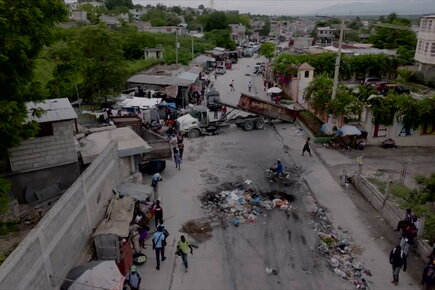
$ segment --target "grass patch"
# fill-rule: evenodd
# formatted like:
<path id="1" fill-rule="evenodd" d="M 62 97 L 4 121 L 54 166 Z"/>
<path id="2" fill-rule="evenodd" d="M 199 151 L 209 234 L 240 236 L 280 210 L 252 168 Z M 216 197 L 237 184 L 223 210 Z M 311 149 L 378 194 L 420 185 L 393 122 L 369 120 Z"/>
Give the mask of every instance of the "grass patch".
<path id="1" fill-rule="evenodd" d="M 0 235 L 6 235 L 13 232 L 17 232 L 20 231 L 19 227 L 17 226 L 21 223 L 19 222 L 0 222 Z"/>
<path id="2" fill-rule="evenodd" d="M 399 198 L 403 200 L 406 200 L 410 195 L 412 191 L 412 190 L 407 187 L 404 185 L 397 183 L 392 182 L 394 183 L 391 184 L 390 192 L 393 196 Z M 367 178 L 368 181 L 377 187 L 379 191 L 383 194 L 385 194 L 387 183 L 376 178 Z"/>
<path id="3" fill-rule="evenodd" d="M 143 59 L 126 61 L 126 68 L 128 75 L 132 75 L 141 71 L 148 69 L 153 66 L 162 62 L 163 61 L 153 58 L 149 58 L 151 59 Z"/>
<path id="4" fill-rule="evenodd" d="M 429 205 L 420 204 L 418 199 L 416 196 L 416 192 L 401 184 L 392 182 L 390 192 L 393 197 L 397 198 L 400 207 L 404 209 L 411 208 L 416 215 L 420 217 L 424 216 L 426 220 L 424 228 L 423 238 L 427 239 L 431 244 L 435 242 L 435 211 L 428 206 Z M 379 191 L 383 194 L 385 194 L 386 185 L 387 183 L 376 178 L 367 178 L 368 181 L 377 187 Z"/>

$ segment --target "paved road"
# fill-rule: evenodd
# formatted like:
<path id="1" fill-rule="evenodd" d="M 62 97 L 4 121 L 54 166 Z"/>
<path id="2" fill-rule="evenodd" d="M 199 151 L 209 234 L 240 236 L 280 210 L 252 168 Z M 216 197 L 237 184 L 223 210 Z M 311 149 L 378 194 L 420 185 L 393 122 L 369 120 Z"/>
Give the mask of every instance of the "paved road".
<path id="1" fill-rule="evenodd" d="M 372 237 L 363 215 L 344 191 L 334 180 L 325 166 L 318 157 L 328 160 L 334 160 L 329 151 L 316 153 L 314 157 L 301 157 L 300 152 L 305 138 L 294 125 L 277 123 L 274 128 L 268 125 L 264 130 L 247 132 L 233 126 L 220 135 L 186 140 L 185 158 L 180 171 L 176 170 L 174 164 L 170 164 L 163 174 L 164 180 L 159 188 L 165 215 L 165 224 L 171 234 L 167 252 L 168 259 L 162 264 L 160 272 L 155 269 L 155 257 L 149 245 L 145 252 L 150 260 L 138 268 L 143 278 L 143 289 L 353 289 L 352 285 L 340 279 L 325 265 L 325 261 L 315 253 L 316 234 L 313 229 L 310 213 L 316 199 L 329 210 L 328 217 L 343 231 L 349 232 L 362 249 L 361 259 L 374 273 L 372 289 L 390 289 L 390 271 L 386 251 L 387 245 Z M 296 209 L 287 215 L 281 210 L 269 211 L 267 217 L 259 218 L 252 224 L 244 224 L 237 228 L 232 226 L 214 228 L 211 239 L 199 244 L 193 256 L 189 256 L 190 271 L 185 273 L 179 258 L 175 256 L 175 239 L 179 238 L 181 225 L 188 220 L 206 216 L 197 197 L 206 191 L 216 190 L 217 186 L 225 182 L 235 182 L 251 179 L 255 186 L 265 191 L 283 189 L 278 185 L 267 183 L 262 172 L 280 157 L 285 164 L 298 164 L 303 167 L 304 173 L 298 184 L 286 189 L 297 197 L 293 204 Z M 221 93 L 223 100 L 235 104 L 241 91 L 247 92 L 248 81 L 252 79 L 257 96 L 265 97 L 261 77 L 244 75 L 252 72 L 256 59 L 243 59 L 223 76 L 218 76 L 215 86 Z M 406 272 L 401 274 L 401 283 L 394 289 L 416 289 L 415 284 Z M 278 269 L 278 275 L 268 275 L 265 271 L 266 266 Z M 234 78 L 236 92 L 229 92 L 229 84 Z"/>

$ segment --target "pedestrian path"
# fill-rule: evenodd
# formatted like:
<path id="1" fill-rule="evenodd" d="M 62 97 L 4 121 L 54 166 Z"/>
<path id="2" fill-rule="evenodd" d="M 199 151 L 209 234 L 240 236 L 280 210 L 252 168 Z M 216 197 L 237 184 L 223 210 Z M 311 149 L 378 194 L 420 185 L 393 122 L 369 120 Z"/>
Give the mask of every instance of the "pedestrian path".
<path id="1" fill-rule="evenodd" d="M 348 164 L 353 161 L 334 150 L 328 150 L 324 148 L 317 149 L 313 146 L 314 152 L 313 157 L 305 156 L 301 156 L 301 151 L 306 138 L 296 133 L 296 129 L 293 125 L 294 130 L 286 130 L 281 135 L 283 139 L 283 143 L 289 147 L 289 154 L 297 164 L 301 165 L 303 169 L 302 177 L 321 206 L 327 208 L 327 213 L 328 217 L 336 229 L 341 229 L 348 232 L 353 238 L 354 242 L 363 249 L 361 260 L 365 265 L 373 273 L 371 289 L 391 289 L 392 271 L 389 262 L 389 252 L 385 251 L 383 246 L 373 239 L 365 221 L 361 216 L 357 206 L 353 202 L 340 185 L 335 181 L 322 161 L 329 165 Z M 400 272 L 400 284 L 393 289 L 418 289 L 417 285 L 407 273 Z M 279 130 L 286 124 L 278 124 L 276 129 Z M 391 249 L 395 246 L 396 245 L 391 245 Z"/>

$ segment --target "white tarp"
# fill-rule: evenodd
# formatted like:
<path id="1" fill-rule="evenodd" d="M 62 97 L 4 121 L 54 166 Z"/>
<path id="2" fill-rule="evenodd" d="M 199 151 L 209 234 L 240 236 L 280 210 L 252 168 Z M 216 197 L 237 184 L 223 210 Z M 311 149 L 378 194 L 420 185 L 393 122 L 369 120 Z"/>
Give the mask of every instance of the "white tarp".
<path id="1" fill-rule="evenodd" d="M 119 290 L 123 289 L 123 285 L 125 278 L 120 272 L 115 262 L 116 261 L 95 261 L 81 265 L 70 270 L 66 278 L 74 281 L 75 282 L 67 281 L 61 286 L 61 290 L 89 290 L 102 289 Z"/>
<path id="2" fill-rule="evenodd" d="M 148 99 L 150 98 L 135 97 L 131 97 L 133 98 L 128 98 L 120 102 L 119 105 L 124 108 L 127 108 L 138 107 L 142 109 L 146 109 L 154 107 L 155 105 L 160 103 L 161 102 L 161 98 L 154 98 Z"/>

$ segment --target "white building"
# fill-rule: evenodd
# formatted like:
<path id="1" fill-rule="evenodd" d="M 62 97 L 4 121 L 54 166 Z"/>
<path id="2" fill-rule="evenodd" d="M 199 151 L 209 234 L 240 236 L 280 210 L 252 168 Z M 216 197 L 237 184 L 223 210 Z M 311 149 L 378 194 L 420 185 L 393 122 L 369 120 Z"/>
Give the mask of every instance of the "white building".
<path id="1" fill-rule="evenodd" d="M 87 22 L 87 12 L 85 11 L 70 11 L 69 16 L 70 19 L 75 21 L 86 22 Z"/>
<path id="2" fill-rule="evenodd" d="M 237 43 L 240 43 L 244 41 L 246 37 L 246 28 L 244 25 L 240 24 L 229 24 L 229 27 L 230 25 L 232 31 L 231 34 L 232 39 Z"/>
<path id="3" fill-rule="evenodd" d="M 335 37 L 335 32 L 336 30 L 330 27 L 318 27 L 317 30 L 317 37 L 322 44 L 325 43 L 327 44 L 332 43 Z"/>
<path id="4" fill-rule="evenodd" d="M 415 59 L 419 64 L 419 70 L 424 70 L 424 67 L 431 67 L 435 66 L 435 15 L 431 15 L 429 16 L 425 16 L 421 18 L 419 31 L 417 37 L 418 40 L 415 55 Z"/>

